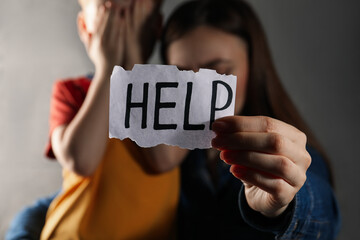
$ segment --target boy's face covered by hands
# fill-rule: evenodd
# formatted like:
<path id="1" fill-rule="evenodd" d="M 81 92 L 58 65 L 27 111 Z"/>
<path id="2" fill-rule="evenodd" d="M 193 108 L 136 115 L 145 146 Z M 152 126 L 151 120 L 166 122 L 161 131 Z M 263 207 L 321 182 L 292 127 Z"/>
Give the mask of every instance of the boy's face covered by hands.
<path id="1" fill-rule="evenodd" d="M 85 46 L 89 56 L 95 65 L 96 70 L 112 69 L 114 65 L 120 65 L 128 69 L 132 68 L 133 64 L 138 63 L 142 63 L 146 61 L 156 39 L 156 31 L 149 30 L 147 24 L 155 25 L 154 21 L 159 20 L 157 12 L 158 8 L 156 0 L 121 0 L 113 1 L 89 0 L 87 4 L 83 7 L 83 11 L 79 13 L 78 20 L 79 35 Z M 152 34 L 151 36 L 145 36 L 144 32 Z M 159 21 L 159 30 L 161 25 Z"/>
<path id="2" fill-rule="evenodd" d="M 107 1 L 103 0 L 84 0 L 82 7 L 87 28 L 88 32 L 93 32 L 95 29 L 95 25 L 97 16 L 101 6 L 104 5 Z M 109 1 L 110 2 L 114 4 L 116 4 L 120 7 L 124 8 L 131 7 L 132 2 L 136 1 L 134 0 L 112 0 L 114 1 Z"/>

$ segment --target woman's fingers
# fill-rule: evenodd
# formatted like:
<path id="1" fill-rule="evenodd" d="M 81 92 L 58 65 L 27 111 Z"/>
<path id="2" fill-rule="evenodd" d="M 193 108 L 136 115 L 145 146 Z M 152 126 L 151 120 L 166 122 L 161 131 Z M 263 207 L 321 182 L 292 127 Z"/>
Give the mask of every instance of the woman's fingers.
<path id="1" fill-rule="evenodd" d="M 237 132 L 254 132 L 273 133 L 277 133 L 286 137 L 295 143 L 305 146 L 306 142 L 306 135 L 294 127 L 279 120 L 264 116 L 231 116 L 218 119 L 213 123 L 212 128 L 218 135 Z"/>
<path id="2" fill-rule="evenodd" d="M 307 169 L 311 162 L 311 158 L 307 151 L 306 151 L 304 147 L 300 147 L 291 141 L 287 138 L 279 134 L 275 133 L 251 132 L 237 132 L 228 134 L 218 135 L 212 140 L 212 146 L 218 149 L 223 150 L 237 150 L 244 151 L 259 152 L 276 155 L 280 155 L 284 156 L 288 158 L 296 164 L 301 166 Z"/>
<path id="3" fill-rule="evenodd" d="M 243 166 L 263 172 L 275 178 L 281 178 L 294 187 L 302 186 L 306 179 L 305 172 L 298 168 L 299 167 L 289 159 L 283 156 L 277 155 L 273 155 L 256 152 L 240 151 L 221 151 L 220 158 L 229 164 L 234 165 L 239 165 Z"/>
<path id="4" fill-rule="evenodd" d="M 306 172 L 311 162 L 311 158 L 309 154 L 306 150 L 306 136 L 296 128 L 278 120 L 267 117 L 258 116 L 252 117 L 232 116 L 219 119 L 213 123 L 212 128 L 217 135 L 212 141 L 212 146 L 222 151 L 220 155 L 221 159 L 231 165 L 231 171 L 233 175 L 243 181 L 245 185 L 245 192 L 249 205 L 267 216 L 277 216 L 283 211 L 306 180 Z"/>

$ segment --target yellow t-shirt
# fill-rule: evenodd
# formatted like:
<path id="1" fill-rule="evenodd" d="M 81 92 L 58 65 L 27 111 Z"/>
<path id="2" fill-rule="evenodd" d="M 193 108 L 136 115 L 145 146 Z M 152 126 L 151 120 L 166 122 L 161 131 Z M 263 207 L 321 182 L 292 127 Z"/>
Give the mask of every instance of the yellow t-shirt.
<path id="1" fill-rule="evenodd" d="M 177 206 L 179 197 L 179 168 L 160 175 L 148 175 L 137 162 L 137 158 L 141 157 L 136 148 L 130 140 L 121 141 L 116 139 L 110 139 L 104 157 L 95 173 L 92 177 L 82 177 L 63 169 L 63 192 L 53 200 L 47 214 L 46 222 L 41 235 L 41 239 L 145 239 L 168 239 L 173 236 Z"/>

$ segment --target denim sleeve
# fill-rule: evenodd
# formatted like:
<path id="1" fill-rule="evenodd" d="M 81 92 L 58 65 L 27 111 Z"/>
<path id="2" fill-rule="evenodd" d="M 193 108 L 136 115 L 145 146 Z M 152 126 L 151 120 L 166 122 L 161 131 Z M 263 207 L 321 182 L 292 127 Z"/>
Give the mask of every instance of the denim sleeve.
<path id="1" fill-rule="evenodd" d="M 275 239 L 279 239 L 283 240 L 290 239 L 335 239 L 340 229 L 340 216 L 338 207 L 330 182 L 328 169 L 323 159 L 314 149 L 307 148 L 312 158 L 312 163 L 307 172 L 307 179 L 304 185 L 298 192 L 286 211 L 281 215 L 274 219 L 270 219 L 251 209 L 248 205 L 245 198 L 244 188 L 241 188 L 239 196 L 239 206 L 241 214 L 245 222 L 252 227 L 261 231 L 271 232 L 276 235 Z"/>
<path id="2" fill-rule="evenodd" d="M 60 192 L 60 191 L 50 196 L 39 199 L 32 205 L 27 207 L 23 208 L 23 210 L 18 213 L 12 221 L 8 230 L 5 237 L 6 240 L 17 240 L 21 239 L 32 240 L 40 239 L 41 232 L 43 227 L 45 223 L 47 211 L 50 205 L 53 200 Z"/>

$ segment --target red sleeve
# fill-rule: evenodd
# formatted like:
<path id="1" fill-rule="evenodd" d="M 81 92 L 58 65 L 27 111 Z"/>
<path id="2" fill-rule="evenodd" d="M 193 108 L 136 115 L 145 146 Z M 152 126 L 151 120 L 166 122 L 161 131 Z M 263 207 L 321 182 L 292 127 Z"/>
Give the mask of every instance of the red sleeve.
<path id="1" fill-rule="evenodd" d="M 55 82 L 53 89 L 52 96 L 50 104 L 50 115 L 49 126 L 50 124 L 49 139 L 45 151 L 45 155 L 50 158 L 55 158 L 54 154 L 52 150 L 51 141 L 51 135 L 54 129 L 59 126 L 70 123 L 80 108 L 84 100 L 89 87 L 91 81 L 87 78 L 83 77 L 83 78 L 64 80 Z"/>

